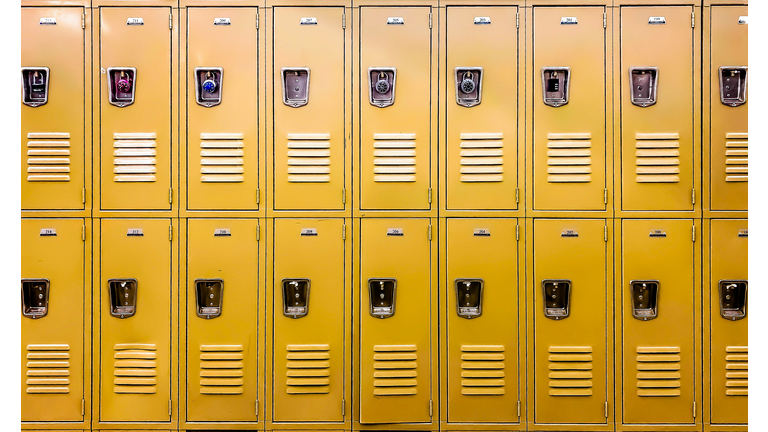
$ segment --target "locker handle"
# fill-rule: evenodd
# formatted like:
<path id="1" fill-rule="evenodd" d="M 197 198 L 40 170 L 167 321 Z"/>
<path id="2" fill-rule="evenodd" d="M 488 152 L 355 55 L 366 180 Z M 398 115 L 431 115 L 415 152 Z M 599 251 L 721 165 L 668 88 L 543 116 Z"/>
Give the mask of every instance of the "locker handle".
<path id="1" fill-rule="evenodd" d="M 718 294 L 720 302 L 720 313 L 722 318 L 731 321 L 737 321 L 745 318 L 747 311 L 747 302 L 748 280 L 720 280 Z"/>
<path id="2" fill-rule="evenodd" d="M 22 301 L 22 316 L 32 319 L 42 318 L 46 316 L 48 312 L 50 285 L 49 279 L 44 278 L 40 279 L 21 279 Z"/>
<path id="3" fill-rule="evenodd" d="M 222 279 L 218 278 L 212 279 L 195 279 L 196 297 L 196 312 L 198 317 L 208 319 L 212 319 L 221 316 L 223 303 L 223 293 L 224 283 Z"/>
<path id="4" fill-rule="evenodd" d="M 282 278 L 283 304 L 283 312 L 286 317 L 297 319 L 306 316 L 308 312 L 310 288 L 311 281 L 307 278 Z"/>
<path id="5" fill-rule="evenodd" d="M 397 282 L 396 278 L 369 278 L 368 283 L 369 290 L 370 312 L 372 317 L 384 319 L 393 316 L 395 312 L 395 305 Z"/>

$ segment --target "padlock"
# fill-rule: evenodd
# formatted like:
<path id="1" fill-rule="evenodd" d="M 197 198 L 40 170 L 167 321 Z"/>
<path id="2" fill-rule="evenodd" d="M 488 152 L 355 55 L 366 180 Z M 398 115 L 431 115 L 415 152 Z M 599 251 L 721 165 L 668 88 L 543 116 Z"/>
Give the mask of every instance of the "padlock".
<path id="1" fill-rule="evenodd" d="M 208 71 L 206 75 L 206 79 L 203 83 L 203 90 L 208 93 L 214 93 L 216 90 L 217 86 L 216 82 L 212 78 L 212 74 Z"/>
<path id="2" fill-rule="evenodd" d="M 380 72 L 378 79 L 378 80 L 375 85 L 375 90 L 380 94 L 385 94 L 389 91 L 390 87 L 390 85 L 387 80 L 387 74 L 384 72 Z"/>
<path id="3" fill-rule="evenodd" d="M 118 81 L 116 86 L 119 92 L 124 93 L 129 93 L 131 90 L 131 83 L 129 79 L 125 74 L 125 72 L 121 71 L 121 75 L 119 80 Z"/>
<path id="4" fill-rule="evenodd" d="M 468 71 L 464 75 L 460 87 L 461 91 L 466 94 L 472 93 L 476 89 L 476 85 L 473 79 L 473 74 Z"/>

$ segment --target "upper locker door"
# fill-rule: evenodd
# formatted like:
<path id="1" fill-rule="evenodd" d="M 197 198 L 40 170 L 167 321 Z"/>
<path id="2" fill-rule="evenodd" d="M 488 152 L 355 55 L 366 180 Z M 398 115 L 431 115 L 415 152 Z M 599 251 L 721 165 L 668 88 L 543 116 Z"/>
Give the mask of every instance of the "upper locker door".
<path id="1" fill-rule="evenodd" d="M 696 374 L 694 344 L 695 335 L 694 304 L 696 288 L 694 284 L 694 243 L 692 239 L 692 220 L 624 220 L 622 246 L 622 285 L 616 288 L 622 295 L 623 379 L 623 424 L 692 424 L 694 420 L 693 406 Z"/>
<path id="2" fill-rule="evenodd" d="M 21 421 L 50 422 L 83 421 L 82 402 L 84 389 L 84 332 L 84 315 L 85 288 L 84 279 L 85 251 L 82 237 L 83 219 L 22 219 L 21 224 L 22 233 L 21 252 L 21 290 L 22 306 L 21 329 Z"/>
<path id="3" fill-rule="evenodd" d="M 533 47 L 533 106 L 534 210 L 605 210 L 604 191 L 606 187 L 605 169 L 606 89 L 606 31 L 603 25 L 605 6 L 593 7 L 535 7 L 533 13 L 534 26 Z"/>
<path id="4" fill-rule="evenodd" d="M 748 319 L 747 315 L 748 263 L 748 220 L 711 220 L 710 254 L 709 307 L 711 333 L 709 350 L 710 362 L 709 369 L 711 386 L 704 391 L 710 391 L 711 424 L 746 424 L 748 419 Z"/>
<path id="5" fill-rule="evenodd" d="M 345 103 L 347 96 L 345 89 L 345 35 L 343 7 L 274 7 L 272 77 L 274 127 L 273 131 L 274 177 L 274 208 L 284 210 L 339 210 L 344 208 L 343 190 L 346 171 L 345 161 L 346 139 Z"/>
<path id="6" fill-rule="evenodd" d="M 21 7 L 21 29 L 22 103 L 21 114 L 22 158 L 21 162 L 22 210 L 54 209 L 59 210 L 83 209 L 82 193 L 85 175 L 84 164 L 85 138 L 85 32 L 81 24 L 84 11 L 83 7 L 59 7 L 53 8 Z"/>
<path id="7" fill-rule="evenodd" d="M 604 403 L 608 400 L 607 376 L 609 368 L 606 347 L 606 312 L 610 298 L 607 293 L 605 220 L 550 220 L 536 219 L 534 223 L 534 280 L 531 288 L 533 292 L 534 342 L 535 420 L 536 424 L 606 424 Z"/>
<path id="8" fill-rule="evenodd" d="M 362 219 L 361 224 L 360 338 L 360 422 L 364 424 L 379 423 L 425 423 L 431 421 L 430 403 L 432 399 L 431 336 L 431 315 L 435 313 L 433 306 L 431 272 L 431 253 L 428 232 L 430 223 L 429 219 Z"/>
<path id="9" fill-rule="evenodd" d="M 519 317 L 516 226 L 518 219 L 447 219 L 447 278 L 445 284 L 448 344 L 448 421 L 452 423 L 511 423 L 520 420 L 513 408 L 519 399 Z"/>
<path id="10" fill-rule="evenodd" d="M 187 178 L 188 208 L 198 210 L 226 209 L 231 210 L 256 210 L 259 171 L 258 108 L 258 73 L 257 54 L 258 30 L 256 26 L 257 8 L 187 8 L 187 68 L 186 72 L 187 110 Z"/>
<path id="11" fill-rule="evenodd" d="M 447 67 L 445 71 L 445 92 L 447 135 L 447 209 L 516 209 L 517 165 L 518 34 L 515 30 L 517 7 L 450 7 L 446 8 L 447 24 Z M 490 55 L 501 52 L 505 55 Z"/>
<path id="12" fill-rule="evenodd" d="M 692 21 L 693 6 L 637 7 L 623 6 L 621 10 L 621 73 L 622 210 L 693 211 L 692 195 L 694 174 L 693 120 L 694 108 L 693 34 Z"/>
<path id="13" fill-rule="evenodd" d="M 432 44 L 431 7 L 360 7 L 360 67 L 359 76 L 360 130 L 361 210 L 430 209 L 429 193 L 431 174 L 431 87 L 431 50 Z"/>
<path id="14" fill-rule="evenodd" d="M 170 420 L 168 404 L 171 399 L 171 334 L 172 330 L 171 311 L 172 304 L 171 245 L 169 238 L 170 219 L 103 219 L 101 223 L 100 346 L 101 357 L 100 386 L 101 398 L 100 421 L 147 422 L 166 422 Z"/>
<path id="15" fill-rule="evenodd" d="M 229 219 L 188 219 L 187 251 L 187 342 L 187 404 L 186 409 L 188 421 L 257 421 L 257 415 L 254 408 L 260 381 L 258 376 L 257 317 L 259 291 L 258 252 L 258 221 Z"/>
<path id="16" fill-rule="evenodd" d="M 174 74 L 171 68 L 171 36 L 170 21 L 171 9 L 166 7 L 100 7 L 100 40 L 101 78 L 100 82 L 101 156 L 101 208 L 107 210 L 170 210 L 169 196 L 172 176 L 171 156 L 171 78 Z"/>
<path id="17" fill-rule="evenodd" d="M 345 358 L 346 291 L 344 242 L 342 235 L 344 221 L 340 219 L 275 219 L 275 246 L 273 297 L 273 320 L 274 325 L 273 344 L 273 419 L 277 422 L 340 422 L 344 420 L 343 405 L 346 372 L 349 365 Z"/>
<path id="18" fill-rule="evenodd" d="M 711 189 L 710 204 L 712 210 L 748 210 L 748 116 L 747 83 L 748 46 L 747 6 L 712 6 L 710 10 L 711 16 L 710 49 L 710 132 L 710 185 Z"/>

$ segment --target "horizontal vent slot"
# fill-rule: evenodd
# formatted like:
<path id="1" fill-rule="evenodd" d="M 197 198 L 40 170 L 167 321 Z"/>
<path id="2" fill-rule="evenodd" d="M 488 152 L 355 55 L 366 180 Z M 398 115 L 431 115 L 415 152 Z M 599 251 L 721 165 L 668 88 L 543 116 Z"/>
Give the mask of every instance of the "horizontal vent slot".
<path id="1" fill-rule="evenodd" d="M 493 183 L 504 182 L 503 133 L 465 133 L 460 135 L 460 181 L 464 183 Z"/>
<path id="2" fill-rule="evenodd" d="M 416 134 L 374 134 L 374 141 L 373 146 L 374 182 L 391 183 L 407 183 L 416 181 Z"/>
<path id="3" fill-rule="evenodd" d="M 591 133 L 561 133 L 559 134 L 548 134 L 547 151 L 548 160 L 547 179 L 548 183 L 588 183 L 592 181 L 591 153 Z"/>
<path id="4" fill-rule="evenodd" d="M 31 140 L 27 142 L 27 181 L 32 182 L 68 182 L 71 180 L 70 173 L 70 157 L 71 155 L 69 139 L 71 134 L 63 132 L 51 132 L 49 133 L 28 133 L 27 138 Z"/>
<path id="5" fill-rule="evenodd" d="M 592 346 L 550 346 L 548 350 L 549 382 L 549 395 L 557 397 L 576 397 L 591 396 L 593 392 L 592 372 L 593 350 Z"/>
<path id="6" fill-rule="evenodd" d="M 636 183 L 678 183 L 680 179 L 679 158 L 680 154 L 679 147 L 679 133 L 653 133 L 651 134 L 636 134 L 636 150 L 635 154 L 636 170 Z"/>
<path id="7" fill-rule="evenodd" d="M 287 151 L 288 160 L 287 165 L 288 183 L 327 183 L 331 181 L 330 146 L 330 134 L 288 134 Z"/>
<path id="8" fill-rule="evenodd" d="M 505 375 L 504 352 L 506 348 L 502 345 L 462 345 L 461 350 L 461 378 L 462 394 L 468 396 L 500 396 L 505 394 Z"/>
<path id="9" fill-rule="evenodd" d="M 287 368 L 286 393 L 291 394 L 330 394 L 330 361 L 331 357 L 330 346 L 326 344 L 315 344 L 295 345 L 287 345 Z"/>
<path id="10" fill-rule="evenodd" d="M 636 363 L 637 367 L 637 395 L 643 397 L 675 397 L 681 395 L 680 368 L 680 348 L 672 346 L 662 347 L 637 347 Z"/>
<path id="11" fill-rule="evenodd" d="M 735 141 L 727 141 L 725 154 L 726 158 L 725 182 L 748 182 L 748 133 L 726 133 L 726 139 Z"/>
<path id="12" fill-rule="evenodd" d="M 748 396 L 748 346 L 728 346 L 725 351 L 726 367 L 726 375 L 725 392 L 727 396 Z"/>
<path id="13" fill-rule="evenodd" d="M 244 154 L 243 133 L 203 133 L 199 136 L 201 140 L 200 147 L 201 175 L 200 179 L 201 183 L 244 183 Z"/>
<path id="14" fill-rule="evenodd" d="M 113 178 L 115 182 L 156 182 L 156 158 L 157 154 L 156 147 L 156 133 L 115 133 L 113 136 L 115 140 L 113 144 L 114 149 L 113 154 Z"/>
<path id="15" fill-rule="evenodd" d="M 374 349 L 373 359 L 374 363 L 374 396 L 400 396 L 415 395 L 417 390 L 417 349 L 415 345 L 376 345 Z"/>
<path id="16" fill-rule="evenodd" d="M 70 361 L 70 346 L 66 344 L 29 344 L 26 350 L 27 367 L 26 394 L 68 394 L 70 382 Z"/>
<path id="17" fill-rule="evenodd" d="M 114 392 L 118 394 L 155 394 L 157 391 L 157 381 L 155 377 L 157 376 L 157 349 L 155 344 L 116 344 L 114 347 Z"/>
<path id="18" fill-rule="evenodd" d="M 201 345 L 199 349 L 200 367 L 200 393 L 211 395 L 238 395 L 243 393 L 244 377 L 244 350 L 242 345 Z"/>

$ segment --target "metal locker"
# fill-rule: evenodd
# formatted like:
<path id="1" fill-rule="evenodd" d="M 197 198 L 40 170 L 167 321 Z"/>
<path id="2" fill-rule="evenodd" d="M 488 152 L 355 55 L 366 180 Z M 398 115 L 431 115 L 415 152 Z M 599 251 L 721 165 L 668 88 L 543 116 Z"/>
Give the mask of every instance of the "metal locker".
<path id="1" fill-rule="evenodd" d="M 259 171 L 258 102 L 258 37 L 257 8 L 187 7 L 187 59 L 186 63 L 187 121 L 187 208 L 195 210 L 258 210 Z"/>
<path id="2" fill-rule="evenodd" d="M 21 126 L 22 147 L 21 174 L 21 209 L 26 210 L 38 210 L 45 209 L 68 210 L 83 209 L 86 171 L 84 165 L 86 136 L 85 125 L 85 98 L 87 94 L 85 70 L 85 44 L 86 32 L 82 24 L 85 11 L 83 7 L 21 7 L 21 79 L 22 87 Z"/>
<path id="3" fill-rule="evenodd" d="M 255 405 L 261 380 L 258 374 L 259 351 L 257 347 L 259 298 L 260 293 L 258 264 L 259 260 L 258 238 L 259 222 L 254 219 L 188 219 L 187 226 L 186 347 L 186 390 L 187 394 L 186 419 L 190 422 L 252 422 L 258 420 Z"/>
<path id="4" fill-rule="evenodd" d="M 101 208 L 105 210 L 170 210 L 169 196 L 172 184 L 171 86 L 173 73 L 171 66 L 172 45 L 170 24 L 171 7 L 100 7 L 99 13 L 100 49 L 99 53 L 101 72 L 99 117 L 101 127 L 100 146 L 101 162 Z"/>
<path id="5" fill-rule="evenodd" d="M 446 32 L 447 66 L 445 70 L 445 93 L 447 136 L 447 208 L 467 210 L 482 209 L 516 209 L 517 170 L 518 98 L 518 32 L 514 30 L 518 8 L 506 6 L 488 7 L 468 7 L 448 6 L 446 10 L 447 28 Z M 501 52 L 505 55 L 494 55 Z"/>

